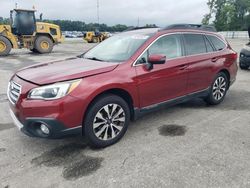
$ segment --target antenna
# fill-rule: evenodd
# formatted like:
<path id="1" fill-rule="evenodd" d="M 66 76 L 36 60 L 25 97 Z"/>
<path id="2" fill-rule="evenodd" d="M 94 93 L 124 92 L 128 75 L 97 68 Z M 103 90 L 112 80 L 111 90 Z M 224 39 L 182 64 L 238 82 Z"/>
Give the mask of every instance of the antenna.
<path id="1" fill-rule="evenodd" d="M 16 1 L 15 5 L 15 9 L 19 8 L 18 7 L 18 3 Z"/>
<path id="2" fill-rule="evenodd" d="M 97 0 L 97 15 L 98 27 L 100 23 L 98 22 L 100 22 L 99 11 L 99 0 Z"/>

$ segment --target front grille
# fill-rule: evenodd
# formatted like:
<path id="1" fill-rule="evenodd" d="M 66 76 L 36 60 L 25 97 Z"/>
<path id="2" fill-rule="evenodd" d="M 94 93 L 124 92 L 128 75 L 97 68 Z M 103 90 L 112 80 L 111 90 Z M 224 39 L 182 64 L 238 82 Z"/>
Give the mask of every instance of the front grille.
<path id="1" fill-rule="evenodd" d="M 9 83 L 8 90 L 7 92 L 8 96 L 9 99 L 12 104 L 16 104 L 20 96 L 21 92 L 21 86 L 15 82 L 14 81 L 10 81 Z"/>

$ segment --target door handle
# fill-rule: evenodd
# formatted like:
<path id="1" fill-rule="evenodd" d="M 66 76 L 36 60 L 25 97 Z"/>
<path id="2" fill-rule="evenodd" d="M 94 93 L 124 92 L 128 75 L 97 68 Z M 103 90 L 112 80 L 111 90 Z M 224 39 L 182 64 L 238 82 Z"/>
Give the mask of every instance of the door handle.
<path id="1" fill-rule="evenodd" d="M 180 67 L 179 65 L 179 70 L 186 70 L 188 67 L 188 65 L 181 65 Z"/>
<path id="2" fill-rule="evenodd" d="M 212 58 L 211 62 L 212 61 L 213 62 L 217 62 L 219 58 L 216 57 Z"/>

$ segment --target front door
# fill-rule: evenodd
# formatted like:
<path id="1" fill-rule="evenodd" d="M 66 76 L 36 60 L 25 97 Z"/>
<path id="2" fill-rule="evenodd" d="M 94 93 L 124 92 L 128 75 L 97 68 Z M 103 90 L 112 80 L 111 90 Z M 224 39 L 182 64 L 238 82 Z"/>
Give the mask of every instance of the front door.
<path id="1" fill-rule="evenodd" d="M 187 93 L 187 72 L 186 59 L 183 55 L 182 45 L 181 39 L 181 35 L 176 34 L 172 34 L 161 37 L 152 44 L 148 49 L 139 59 L 135 67 L 137 75 L 136 79 L 137 83 L 140 102 L 140 106 L 141 108 L 163 102 L 183 96 Z M 167 59 L 165 64 L 158 65 L 154 65 L 152 70 L 146 70 L 145 66 L 148 56 L 154 54 L 162 54 L 166 55 Z"/>

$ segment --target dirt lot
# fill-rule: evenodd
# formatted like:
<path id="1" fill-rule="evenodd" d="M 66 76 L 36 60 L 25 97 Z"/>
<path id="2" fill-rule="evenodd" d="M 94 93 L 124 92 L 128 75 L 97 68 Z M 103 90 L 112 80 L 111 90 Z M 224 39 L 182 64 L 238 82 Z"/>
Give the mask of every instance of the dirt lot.
<path id="1" fill-rule="evenodd" d="M 47 55 L 35 55 L 26 50 L 13 50 L 9 57 L 0 58 L 0 187 L 103 187 L 237 187 L 250 187 L 250 86 L 250 71 L 239 71 L 237 81 L 230 90 L 227 97 L 223 103 L 216 107 L 210 107 L 200 100 L 194 100 L 184 104 L 162 110 L 144 117 L 131 124 L 126 135 L 118 144 L 101 150 L 90 149 L 80 136 L 56 140 L 49 140 L 27 137 L 14 126 L 8 113 L 8 104 L 6 94 L 6 90 L 9 78 L 17 69 L 40 62 L 44 62 L 61 59 L 78 55 L 92 46 L 84 43 L 80 40 L 74 40 L 55 47 L 54 53 Z M 246 41 L 235 39 L 229 41 L 238 53 Z"/>

